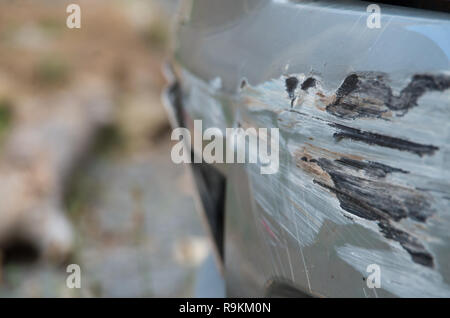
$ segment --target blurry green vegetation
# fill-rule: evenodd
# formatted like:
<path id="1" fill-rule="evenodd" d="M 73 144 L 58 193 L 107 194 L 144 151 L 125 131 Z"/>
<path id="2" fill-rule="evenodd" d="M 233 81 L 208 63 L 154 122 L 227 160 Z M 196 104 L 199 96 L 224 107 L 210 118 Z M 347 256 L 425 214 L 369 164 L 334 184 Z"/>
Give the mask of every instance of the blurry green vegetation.
<path id="1" fill-rule="evenodd" d="M 125 143 L 125 138 L 119 126 L 117 125 L 111 124 L 105 126 L 101 128 L 97 135 L 96 140 L 94 144 L 93 151 L 94 155 L 111 155 L 120 152 L 124 149 Z"/>
<path id="2" fill-rule="evenodd" d="M 67 191 L 65 192 L 64 201 L 66 206 L 72 217 L 76 218 L 86 210 L 93 198 L 98 198 L 101 190 L 99 185 L 94 178 L 85 173 L 83 167 L 83 162 L 80 166 L 72 175 L 70 184 L 66 187 Z M 90 154 L 90 158 L 86 158 L 85 162 L 89 162 L 93 158 L 101 156 L 106 156 L 115 154 L 119 152 L 123 149 L 125 142 L 123 135 L 118 126 L 111 124 L 100 129 L 95 140 L 92 151 Z"/>
<path id="3" fill-rule="evenodd" d="M 1 44 L 6 44 L 10 42 L 13 34 L 20 26 L 16 23 L 10 22 L 5 26 L 0 29 L 0 42 L 4 42 Z"/>
<path id="4" fill-rule="evenodd" d="M 64 30 L 64 29 L 66 25 L 64 21 L 55 17 L 48 17 L 41 19 L 38 24 L 41 29 L 48 33 L 56 33 L 61 31 Z"/>
<path id="5" fill-rule="evenodd" d="M 6 133 L 9 129 L 10 128 L 13 117 L 13 107 L 12 103 L 9 99 L 5 98 L 0 98 L 0 142 L 2 141 Z"/>
<path id="6" fill-rule="evenodd" d="M 74 173 L 68 186 L 64 197 L 64 201 L 68 211 L 73 219 L 77 219 L 83 212 L 85 212 L 93 198 L 98 196 L 99 189 L 99 185 L 95 182 L 94 178 L 90 177 L 81 171 L 83 170 L 81 168 Z"/>
<path id="7" fill-rule="evenodd" d="M 168 42 L 169 35 L 167 25 L 161 21 L 157 20 L 159 21 L 154 22 L 148 26 L 146 30 L 142 33 L 144 41 L 150 48 L 155 49 L 161 49 L 165 48 Z"/>
<path id="8" fill-rule="evenodd" d="M 63 84 L 67 82 L 69 77 L 69 68 L 67 63 L 63 60 L 57 57 L 52 57 L 48 56 L 40 60 L 35 67 L 35 80 L 40 84 L 49 86 L 53 86 Z"/>

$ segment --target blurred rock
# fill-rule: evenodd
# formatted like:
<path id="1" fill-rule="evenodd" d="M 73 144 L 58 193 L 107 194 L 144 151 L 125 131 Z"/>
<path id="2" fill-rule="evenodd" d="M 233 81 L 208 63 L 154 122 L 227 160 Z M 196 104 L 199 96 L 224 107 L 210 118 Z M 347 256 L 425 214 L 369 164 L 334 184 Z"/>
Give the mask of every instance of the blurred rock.
<path id="1" fill-rule="evenodd" d="M 62 209 L 63 190 L 72 169 L 89 147 L 97 130 L 112 120 L 113 106 L 112 93 L 101 82 L 94 79 L 85 79 L 71 89 L 69 93 L 64 91 L 53 96 L 45 96 L 41 98 L 31 98 L 15 105 L 15 122 L 4 145 L 0 158 L 0 196 L 2 200 L 0 207 L 0 243 L 9 239 L 11 235 L 18 236 L 37 246 L 45 257 L 60 260 L 69 254 L 73 239 L 71 226 Z"/>
<path id="2" fill-rule="evenodd" d="M 201 236 L 203 237 L 186 237 L 182 240 L 177 242 L 174 247 L 174 255 L 176 260 L 181 264 L 199 265 L 205 260 L 208 255 L 210 251 L 210 243 L 207 237 Z"/>

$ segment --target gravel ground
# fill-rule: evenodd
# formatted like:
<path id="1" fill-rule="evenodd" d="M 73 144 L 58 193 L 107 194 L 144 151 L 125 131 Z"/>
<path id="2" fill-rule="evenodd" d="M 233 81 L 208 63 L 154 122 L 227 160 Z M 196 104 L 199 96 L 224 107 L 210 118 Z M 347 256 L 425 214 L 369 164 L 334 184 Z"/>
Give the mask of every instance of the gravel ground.
<path id="1" fill-rule="evenodd" d="M 65 189 L 59 189 L 56 193 L 64 193 L 64 215 L 68 217 L 73 227 L 75 242 L 69 258 L 56 262 L 38 255 L 28 246 L 18 246 L 14 258 L 0 262 L 0 297 L 150 297 L 155 296 L 188 297 L 198 293 L 196 282 L 198 270 L 208 257 L 210 246 L 199 217 L 195 210 L 191 193 L 192 185 L 183 166 L 173 164 L 170 158 L 170 132 L 166 116 L 159 100 L 161 90 L 165 84 L 160 69 L 167 53 L 169 12 L 173 11 L 174 3 L 133 0 L 80 0 L 83 22 L 81 31 L 68 31 L 65 27 L 65 1 L 24 1 L 19 4 L 9 1 L 0 3 L 0 139 L 0 147 L 8 137 L 9 126 L 20 130 L 21 120 L 19 116 L 10 120 L 9 110 L 13 114 L 22 108 L 29 112 L 53 111 L 73 104 L 74 93 L 87 78 L 100 82 L 105 89 L 106 99 L 113 104 L 113 119 L 104 127 L 100 127 L 92 145 L 72 170 Z M 66 266 L 72 262 L 81 266 L 81 289 L 71 289 L 66 286 Z M 95 95 L 88 84 L 83 90 L 85 97 Z M 58 97 L 58 104 L 47 103 L 53 96 L 66 96 L 66 100 Z M 105 100 L 98 100 L 93 106 L 102 104 Z M 34 107 L 26 107 L 31 99 Z M 57 133 L 48 138 L 60 138 Z"/>
<path id="2" fill-rule="evenodd" d="M 156 296 L 179 297 L 193 297 L 197 272 L 198 268 L 208 256 L 209 244 L 189 193 L 190 181 L 183 166 L 174 165 L 168 158 L 170 151 L 168 142 L 156 146 L 150 151 L 144 154 L 134 154 L 117 157 L 96 158 L 86 164 L 79 179 L 82 189 L 89 192 L 73 217 L 76 230 L 77 245 L 70 263 L 80 264 L 82 275 L 82 289 L 67 289 L 65 266 L 59 266 L 43 261 L 31 263 L 17 263 L 7 264 L 3 269 L 3 283 L 0 289 L 0 296 L 7 297 L 90 297 L 94 296 L 107 297 L 152 297 Z"/>

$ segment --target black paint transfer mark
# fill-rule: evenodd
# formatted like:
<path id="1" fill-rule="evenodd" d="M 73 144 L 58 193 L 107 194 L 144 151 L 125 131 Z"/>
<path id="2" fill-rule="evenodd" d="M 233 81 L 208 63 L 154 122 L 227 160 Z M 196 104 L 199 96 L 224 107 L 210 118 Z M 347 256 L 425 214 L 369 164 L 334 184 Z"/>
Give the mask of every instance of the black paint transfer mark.
<path id="1" fill-rule="evenodd" d="M 365 219 L 377 222 L 383 235 L 387 238 L 399 242 L 404 249 L 411 255 L 413 261 L 425 266 L 433 267 L 433 257 L 414 235 L 398 229 L 392 223 L 407 218 L 419 222 L 426 222 L 427 218 L 435 213 L 426 195 L 416 189 L 394 184 L 385 179 L 388 173 L 409 173 L 406 171 L 379 163 L 367 161 L 360 161 L 343 157 L 333 161 L 325 158 L 313 159 L 308 162 L 314 162 L 332 178 L 333 186 L 314 179 L 315 183 L 329 190 L 335 194 L 340 203 L 341 208 L 352 214 Z"/>
<path id="2" fill-rule="evenodd" d="M 343 98 L 343 97 L 348 95 L 352 92 L 357 89 L 357 85 L 359 81 L 359 78 L 357 74 L 352 74 L 348 76 L 347 76 L 344 81 L 338 89 L 335 95 L 339 98 Z"/>
<path id="3" fill-rule="evenodd" d="M 398 168 L 391 167 L 380 163 L 369 161 L 361 161 L 343 157 L 335 161 L 346 166 L 351 167 L 355 169 L 362 170 L 367 174 L 371 176 L 382 178 L 388 174 L 394 172 L 403 173 L 405 174 L 409 172 Z"/>
<path id="4" fill-rule="evenodd" d="M 410 235 L 406 232 L 398 229 L 394 227 L 388 222 L 384 221 L 379 221 L 378 225 L 381 231 L 386 238 L 394 240 L 400 243 L 400 244 L 411 256 L 412 260 L 416 263 L 429 267 L 434 267 L 434 262 L 433 257 L 425 248 L 418 239 Z"/>
<path id="5" fill-rule="evenodd" d="M 402 90 L 399 96 L 395 96 L 391 94 L 391 99 L 388 108 L 396 110 L 401 110 L 408 109 L 412 107 L 417 106 L 417 102 L 420 97 L 424 94 L 429 91 L 442 91 L 446 90 L 450 88 L 450 76 L 441 75 L 421 74 L 415 74 L 409 84 Z"/>
<path id="6" fill-rule="evenodd" d="M 297 77 L 293 76 L 286 78 L 285 83 L 285 87 L 289 97 L 291 101 L 291 108 L 293 107 L 295 99 L 296 99 L 295 91 L 299 85 L 299 81 Z M 311 77 L 309 77 L 301 84 L 300 88 L 304 91 L 306 91 L 310 88 L 315 87 L 317 82 L 315 78 Z"/>
<path id="7" fill-rule="evenodd" d="M 353 119 L 362 117 L 379 118 L 391 111 L 395 112 L 400 116 L 404 115 L 408 110 L 416 106 L 419 98 L 427 92 L 432 91 L 444 91 L 450 88 L 450 76 L 444 75 L 420 74 L 414 75 L 408 85 L 402 89 L 399 95 L 394 95 L 390 86 L 387 74 L 376 72 L 360 72 L 351 74 L 345 78 L 343 82 L 336 92 L 336 98 L 334 102 L 326 107 L 328 112 L 340 118 Z"/>
<path id="8" fill-rule="evenodd" d="M 435 146 L 431 145 L 425 145 L 409 141 L 402 139 L 379 134 L 360 130 L 360 129 L 353 128 L 339 124 L 331 124 L 329 125 L 339 130 L 335 133 L 333 135 L 336 140 L 339 141 L 343 139 L 349 139 L 366 143 L 372 145 L 377 145 L 382 147 L 386 147 L 402 151 L 406 151 L 414 153 L 420 156 L 427 155 L 433 155 L 435 151 L 439 150 L 439 148 Z"/>
<path id="9" fill-rule="evenodd" d="M 285 80 L 285 84 L 286 90 L 290 99 L 291 99 L 291 107 L 293 107 L 293 105 L 295 98 L 295 90 L 297 87 L 299 82 L 297 78 L 294 76 L 290 77 L 289 77 Z"/>
<path id="10" fill-rule="evenodd" d="M 383 180 L 384 176 L 379 177 L 380 169 L 376 168 L 372 169 L 369 164 L 362 162 L 362 165 L 366 164 L 364 175 L 358 174 L 359 168 L 350 168 L 349 170 L 347 165 L 341 163 L 342 159 L 332 161 L 324 158 L 316 159 L 317 164 L 325 171 L 329 174 L 334 183 L 334 187 L 325 186 L 336 194 L 347 211 L 364 218 L 372 220 L 391 220 L 398 221 L 404 218 L 410 218 L 419 222 L 424 222 L 433 212 L 426 196 L 415 189 L 393 184 Z"/>
<path id="11" fill-rule="evenodd" d="M 301 89 L 305 91 L 309 90 L 308 89 L 316 86 L 316 79 L 315 79 L 312 77 L 308 77 L 301 85 Z"/>

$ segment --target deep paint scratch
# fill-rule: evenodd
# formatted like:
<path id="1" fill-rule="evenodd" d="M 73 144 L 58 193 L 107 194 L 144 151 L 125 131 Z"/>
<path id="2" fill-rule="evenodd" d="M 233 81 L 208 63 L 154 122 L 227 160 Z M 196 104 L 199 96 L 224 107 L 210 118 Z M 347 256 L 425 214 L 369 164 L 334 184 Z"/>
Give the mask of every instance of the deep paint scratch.
<path id="1" fill-rule="evenodd" d="M 265 229 L 269 234 L 270 236 L 276 240 L 278 240 L 278 238 L 276 236 L 264 220 L 261 220 L 261 222 L 263 225 Z"/>
<path id="2" fill-rule="evenodd" d="M 314 179 L 315 183 L 335 193 L 342 209 L 352 214 L 365 219 L 377 222 L 382 234 L 387 238 L 396 241 L 410 254 L 413 261 L 424 266 L 433 267 L 434 263 L 432 256 L 415 236 L 397 228 L 392 223 L 408 218 L 418 222 L 426 222 L 427 218 L 435 213 L 431 206 L 427 197 L 415 189 L 397 185 L 388 182 L 384 179 L 388 173 L 408 173 L 406 171 L 379 163 L 362 161 L 346 158 L 341 158 L 333 161 L 323 158 L 309 160 L 309 162 L 316 163 L 332 178 L 333 186 Z M 304 156 L 301 161 L 308 161 Z"/>
<path id="3" fill-rule="evenodd" d="M 338 132 L 333 134 L 334 138 L 338 141 L 348 138 L 356 141 L 360 141 L 372 145 L 377 145 L 382 147 L 386 147 L 402 151 L 406 151 L 414 153 L 420 156 L 427 155 L 432 155 L 436 151 L 440 149 L 436 146 L 430 145 L 425 145 L 409 141 L 402 139 L 370 132 L 364 131 L 339 124 L 334 123 L 329 125 L 338 129 Z"/>
<path id="4" fill-rule="evenodd" d="M 369 175 L 381 178 L 385 177 L 388 173 L 397 172 L 405 174 L 409 172 L 398 168 L 394 168 L 380 163 L 370 161 L 366 162 L 364 161 L 347 158 L 344 157 L 335 161 L 339 163 L 357 169 L 362 170 Z"/>

